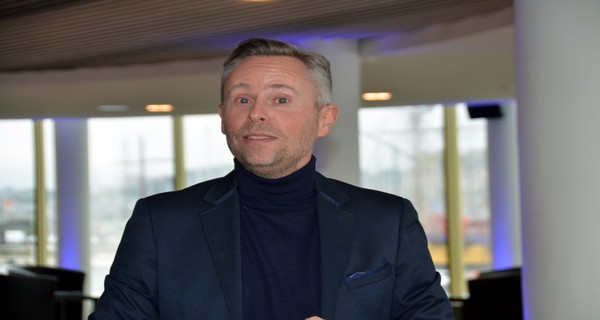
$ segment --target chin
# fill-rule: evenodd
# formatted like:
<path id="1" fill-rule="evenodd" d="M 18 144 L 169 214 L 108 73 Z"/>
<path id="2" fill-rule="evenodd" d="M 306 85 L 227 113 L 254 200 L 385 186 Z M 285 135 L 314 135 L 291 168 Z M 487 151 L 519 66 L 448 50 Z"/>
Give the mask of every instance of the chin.
<path id="1" fill-rule="evenodd" d="M 245 166 L 252 167 L 260 168 L 272 166 L 273 165 L 275 161 L 274 161 L 273 157 L 269 156 L 249 155 L 244 155 L 246 156 L 241 157 L 242 161 L 241 161 Z"/>
<path id="2" fill-rule="evenodd" d="M 250 162 L 246 162 L 246 164 L 249 168 L 253 168 L 254 170 L 261 171 L 270 170 L 268 169 L 274 166 L 274 165 L 272 162 L 268 161 L 248 161 Z"/>

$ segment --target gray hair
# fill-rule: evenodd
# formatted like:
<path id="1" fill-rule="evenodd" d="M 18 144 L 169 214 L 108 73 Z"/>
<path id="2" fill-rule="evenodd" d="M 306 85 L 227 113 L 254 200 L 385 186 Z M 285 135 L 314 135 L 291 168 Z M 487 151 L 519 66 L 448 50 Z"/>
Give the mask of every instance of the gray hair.
<path id="1" fill-rule="evenodd" d="M 324 56 L 302 50 L 291 44 L 277 40 L 260 38 L 254 38 L 241 42 L 225 61 L 221 77 L 221 104 L 224 99 L 224 87 L 225 83 L 232 72 L 241 62 L 250 57 L 257 56 L 287 56 L 297 58 L 308 68 L 313 81 L 317 90 L 316 103 L 317 108 L 320 108 L 331 103 L 332 89 L 332 81 L 329 61 Z"/>

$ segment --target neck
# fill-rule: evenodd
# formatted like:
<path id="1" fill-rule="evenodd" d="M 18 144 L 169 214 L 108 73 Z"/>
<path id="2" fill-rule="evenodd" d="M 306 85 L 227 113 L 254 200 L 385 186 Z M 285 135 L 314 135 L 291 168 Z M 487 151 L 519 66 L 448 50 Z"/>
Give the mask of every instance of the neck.
<path id="1" fill-rule="evenodd" d="M 281 178 L 273 179 L 263 177 L 247 170 L 235 159 L 235 172 L 238 182 L 238 187 L 241 194 L 252 197 L 277 198 L 281 196 L 294 198 L 297 197 L 303 197 L 307 194 L 313 194 L 315 186 L 315 164 L 316 160 L 313 156 L 310 161 L 303 167 L 289 175 Z"/>
<path id="2" fill-rule="evenodd" d="M 284 178 L 291 175 L 305 167 L 310 164 L 313 158 L 312 156 L 306 160 L 297 163 L 295 167 L 275 168 L 271 166 L 253 166 L 246 164 L 248 163 L 243 164 L 236 159 L 236 165 L 241 165 L 244 169 L 253 174 L 259 177 L 267 179 L 277 179 Z"/>

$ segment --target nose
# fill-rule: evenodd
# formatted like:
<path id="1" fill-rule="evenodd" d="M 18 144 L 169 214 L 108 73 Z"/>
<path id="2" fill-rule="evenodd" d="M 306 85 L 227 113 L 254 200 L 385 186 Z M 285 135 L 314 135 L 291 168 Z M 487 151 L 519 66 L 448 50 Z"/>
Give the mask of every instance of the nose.
<path id="1" fill-rule="evenodd" d="M 249 115 L 249 120 L 253 122 L 263 122 L 269 119 L 268 113 L 266 109 L 263 105 L 259 103 L 255 103 L 252 108 Z"/>

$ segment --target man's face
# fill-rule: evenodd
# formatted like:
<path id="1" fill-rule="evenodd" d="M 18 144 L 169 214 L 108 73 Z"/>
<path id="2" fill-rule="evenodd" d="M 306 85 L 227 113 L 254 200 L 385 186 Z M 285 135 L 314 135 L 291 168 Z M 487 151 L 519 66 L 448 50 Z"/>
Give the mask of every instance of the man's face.
<path id="1" fill-rule="evenodd" d="M 335 105 L 328 105 L 318 110 L 315 105 L 316 89 L 309 76 L 309 72 L 302 62 L 295 58 L 282 56 L 268 57 L 249 57 L 235 68 L 225 83 L 223 101 L 219 108 L 219 114 L 222 120 L 222 131 L 226 136 L 228 145 L 235 158 L 248 170 L 260 176 L 268 178 L 279 178 L 289 175 L 307 164 L 311 158 L 313 146 L 317 138 L 327 135 L 337 116 L 338 110 Z"/>

